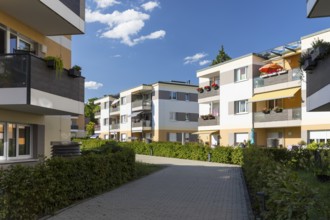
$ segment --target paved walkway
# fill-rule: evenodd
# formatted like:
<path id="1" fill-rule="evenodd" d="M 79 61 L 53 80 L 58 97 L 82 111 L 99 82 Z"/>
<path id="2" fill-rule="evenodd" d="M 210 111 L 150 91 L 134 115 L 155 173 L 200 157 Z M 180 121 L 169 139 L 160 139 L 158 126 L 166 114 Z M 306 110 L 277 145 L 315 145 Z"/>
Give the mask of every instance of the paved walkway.
<path id="1" fill-rule="evenodd" d="M 163 164 L 170 165 L 165 168 L 144 178 L 128 183 L 121 187 L 67 209 L 52 217 L 53 220 L 81 219 L 106 220 L 104 219 L 127 220 L 183 220 L 187 219 L 192 220 L 209 220 L 213 219 L 238 220 L 249 219 L 250 208 L 247 202 L 247 197 L 244 183 L 242 177 L 240 166 L 168 158 L 137 155 L 136 160 L 148 163 Z"/>

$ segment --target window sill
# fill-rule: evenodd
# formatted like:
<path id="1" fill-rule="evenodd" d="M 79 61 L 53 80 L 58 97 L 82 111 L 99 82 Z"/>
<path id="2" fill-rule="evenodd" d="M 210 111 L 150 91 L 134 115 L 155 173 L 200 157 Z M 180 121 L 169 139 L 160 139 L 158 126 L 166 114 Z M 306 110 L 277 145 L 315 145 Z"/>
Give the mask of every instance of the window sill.
<path id="1" fill-rule="evenodd" d="M 248 79 L 244 79 L 244 80 L 235 81 L 234 83 L 238 83 L 248 81 Z"/>
<path id="2" fill-rule="evenodd" d="M 244 115 L 249 113 L 247 112 L 242 112 L 238 113 L 235 113 L 235 115 Z"/>

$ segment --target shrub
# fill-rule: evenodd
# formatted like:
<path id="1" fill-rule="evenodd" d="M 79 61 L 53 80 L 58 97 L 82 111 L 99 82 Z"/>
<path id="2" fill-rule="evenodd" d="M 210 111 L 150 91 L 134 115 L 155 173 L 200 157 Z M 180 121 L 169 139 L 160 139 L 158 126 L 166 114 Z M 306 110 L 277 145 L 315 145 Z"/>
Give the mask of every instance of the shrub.
<path id="1" fill-rule="evenodd" d="M 6 170 L 0 170 L 0 219 L 35 219 L 44 215 L 51 214 L 56 210 L 67 206 L 76 201 L 104 192 L 122 184 L 135 177 L 135 155 L 132 150 L 125 148 L 119 150 L 108 145 L 103 147 L 105 153 L 101 154 L 90 152 L 86 155 L 80 157 L 68 159 L 66 158 L 56 158 L 50 159 L 33 167 L 16 165 Z"/>

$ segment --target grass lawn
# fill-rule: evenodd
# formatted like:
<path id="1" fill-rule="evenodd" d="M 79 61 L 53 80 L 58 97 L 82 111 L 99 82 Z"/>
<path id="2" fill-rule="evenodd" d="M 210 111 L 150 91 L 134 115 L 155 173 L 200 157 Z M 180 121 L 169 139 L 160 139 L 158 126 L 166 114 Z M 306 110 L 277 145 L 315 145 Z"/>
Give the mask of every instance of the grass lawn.
<path id="1" fill-rule="evenodd" d="M 148 175 L 161 169 L 165 167 L 164 166 L 152 164 L 149 164 L 140 162 L 136 162 L 136 179 L 140 178 L 144 176 Z"/>
<path id="2" fill-rule="evenodd" d="M 318 193 L 319 198 L 330 210 L 330 181 L 326 182 L 322 182 L 317 179 L 312 172 L 302 171 L 302 170 L 297 172 L 298 176 L 311 187 L 314 189 L 316 189 Z"/>

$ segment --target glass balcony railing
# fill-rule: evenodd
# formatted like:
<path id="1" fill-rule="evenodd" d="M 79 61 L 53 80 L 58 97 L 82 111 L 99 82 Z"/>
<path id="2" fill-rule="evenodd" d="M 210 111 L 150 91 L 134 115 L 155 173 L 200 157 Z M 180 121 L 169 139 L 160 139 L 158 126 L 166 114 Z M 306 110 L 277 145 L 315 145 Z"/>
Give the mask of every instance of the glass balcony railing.
<path id="1" fill-rule="evenodd" d="M 284 109 L 280 112 L 270 111 L 269 113 L 259 112 L 254 112 L 254 122 L 267 122 L 280 121 L 297 120 L 301 120 L 301 108 L 293 108 L 291 109 Z"/>
<path id="2" fill-rule="evenodd" d="M 258 88 L 268 86 L 277 84 L 282 83 L 284 83 L 292 81 L 301 80 L 302 72 L 299 68 L 294 68 L 296 69 L 288 70 L 287 72 L 273 75 L 268 77 L 258 77 L 254 78 L 254 88 Z"/>
<path id="3" fill-rule="evenodd" d="M 132 102 L 132 108 L 136 108 L 141 107 L 144 109 L 148 109 L 149 108 L 150 110 L 151 106 L 151 100 L 136 100 Z"/>
<path id="4" fill-rule="evenodd" d="M 132 126 L 133 128 L 140 127 L 151 127 L 151 121 L 149 120 L 143 120 L 136 122 L 132 122 Z"/>

